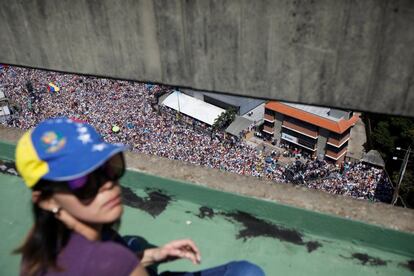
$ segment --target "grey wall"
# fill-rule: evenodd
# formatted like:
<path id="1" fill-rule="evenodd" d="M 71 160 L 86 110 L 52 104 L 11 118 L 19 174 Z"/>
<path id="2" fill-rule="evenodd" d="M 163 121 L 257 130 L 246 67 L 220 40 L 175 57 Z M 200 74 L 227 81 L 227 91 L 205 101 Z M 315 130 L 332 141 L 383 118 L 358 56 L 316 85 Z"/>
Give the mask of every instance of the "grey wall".
<path id="1" fill-rule="evenodd" d="M 274 140 L 275 138 L 277 142 L 277 146 L 279 146 L 281 141 L 282 124 L 284 119 L 284 115 L 280 113 L 275 113 L 274 133 Z"/>
<path id="2" fill-rule="evenodd" d="M 319 133 L 317 143 L 317 157 L 321 156 L 325 157 L 326 149 L 325 151 L 325 146 L 326 146 L 329 134 L 329 131 L 325 129 L 321 128 L 319 128 Z"/>
<path id="3" fill-rule="evenodd" d="M 313 104 L 317 104 L 377 112 L 414 116 L 414 18 L 414 0 L 366 0 L 362 1 L 340 0 L 254 0 L 180 0 L 0 0 L 0 62 L 5 63 L 143 81 L 149 81 L 198 89 Z"/>
<path id="4" fill-rule="evenodd" d="M 261 100 L 243 97 L 220 94 L 188 89 L 181 89 L 181 91 L 185 93 L 203 101 L 205 100 L 204 96 L 208 96 L 226 104 L 234 106 L 239 108 L 238 115 L 242 116 L 249 112 L 261 104 L 265 103 L 265 101 Z"/>

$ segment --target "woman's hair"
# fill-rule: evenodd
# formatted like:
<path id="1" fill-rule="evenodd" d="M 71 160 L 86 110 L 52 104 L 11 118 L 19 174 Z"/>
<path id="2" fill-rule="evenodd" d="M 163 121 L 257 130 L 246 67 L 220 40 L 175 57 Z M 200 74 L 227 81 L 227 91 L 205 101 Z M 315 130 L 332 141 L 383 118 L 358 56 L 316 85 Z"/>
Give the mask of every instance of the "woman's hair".
<path id="1" fill-rule="evenodd" d="M 53 269 L 59 271 L 63 270 L 57 264 L 57 257 L 61 250 L 65 247 L 69 240 L 71 232 L 71 230 L 67 228 L 65 224 L 55 217 L 54 213 L 45 210 L 41 208 L 35 203 L 33 203 L 32 208 L 34 219 L 34 224 L 28 235 L 22 245 L 12 252 L 16 254 L 22 254 L 22 275 L 37 275 L 42 274 L 49 269 Z M 40 200 L 50 198 L 54 192 L 64 189 L 65 184 L 60 182 L 56 182 L 41 180 L 34 186 L 33 190 L 41 192 Z M 104 225 L 104 229 L 110 229 L 116 222 L 115 223 Z"/>

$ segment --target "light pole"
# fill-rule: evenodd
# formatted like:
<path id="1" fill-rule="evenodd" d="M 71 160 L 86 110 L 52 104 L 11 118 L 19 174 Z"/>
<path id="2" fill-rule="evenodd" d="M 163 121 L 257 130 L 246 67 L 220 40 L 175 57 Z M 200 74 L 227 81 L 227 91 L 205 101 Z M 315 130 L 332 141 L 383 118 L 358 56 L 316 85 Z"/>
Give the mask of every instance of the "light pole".
<path id="1" fill-rule="evenodd" d="M 400 151 L 401 150 L 405 151 L 406 152 L 401 167 L 399 175 L 399 178 L 396 187 L 394 191 L 393 198 L 391 203 L 394 205 L 395 205 L 399 196 L 399 192 L 400 186 L 404 176 L 409 158 L 411 151 L 411 147 L 407 147 L 409 148 L 406 150 L 400 147 L 395 148 Z M 396 160 L 399 158 L 393 157 L 394 160 Z"/>

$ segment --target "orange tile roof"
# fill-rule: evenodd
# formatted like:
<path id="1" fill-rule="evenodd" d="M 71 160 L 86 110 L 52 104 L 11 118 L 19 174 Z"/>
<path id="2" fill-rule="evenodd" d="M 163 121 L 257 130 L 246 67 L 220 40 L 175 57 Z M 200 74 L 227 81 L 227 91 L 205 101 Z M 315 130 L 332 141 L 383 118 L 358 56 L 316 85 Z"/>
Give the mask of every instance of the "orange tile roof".
<path id="1" fill-rule="evenodd" d="M 355 115 L 351 118 L 349 120 L 341 119 L 337 121 L 330 120 L 308 112 L 286 105 L 280 102 L 274 101 L 266 103 L 265 108 L 278 112 L 303 121 L 331 131 L 336 133 L 341 134 L 351 127 L 359 119 L 359 115 Z"/>

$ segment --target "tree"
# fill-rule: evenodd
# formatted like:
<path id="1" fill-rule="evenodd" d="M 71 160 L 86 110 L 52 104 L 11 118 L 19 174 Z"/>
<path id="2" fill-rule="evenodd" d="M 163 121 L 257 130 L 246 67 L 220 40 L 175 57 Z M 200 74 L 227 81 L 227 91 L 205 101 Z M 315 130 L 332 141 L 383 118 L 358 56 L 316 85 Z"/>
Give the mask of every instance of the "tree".
<path id="1" fill-rule="evenodd" d="M 414 179 L 413 168 L 411 168 L 411 170 L 408 166 L 407 169 L 404 175 L 404 177 L 401 183 L 399 193 L 406 207 L 410 208 L 414 208 Z M 399 177 L 399 173 L 394 171 L 393 176 L 393 183 L 397 183 Z"/>
<path id="2" fill-rule="evenodd" d="M 388 172 L 392 177 L 393 183 L 397 183 L 401 166 L 401 160 L 396 161 L 391 159 L 394 155 L 402 159 L 401 152 L 396 151 L 396 147 L 400 147 L 406 150 L 410 145 L 413 149 L 414 143 L 414 119 L 401 117 L 383 115 L 373 114 L 365 114 L 365 120 L 367 121 L 367 125 L 371 124 L 372 128 L 372 132 L 370 137 L 368 137 L 370 142 L 366 150 L 375 149 L 380 152 L 386 163 L 386 168 Z M 407 207 L 414 208 L 414 168 L 413 164 L 408 166 L 401 184 L 399 194 Z"/>
<path id="3" fill-rule="evenodd" d="M 389 122 L 385 121 L 382 121 L 378 123 L 378 124 L 374 129 L 371 136 L 371 140 L 374 148 L 378 150 L 380 152 L 384 159 L 388 159 L 394 148 L 394 145 L 396 138 L 391 135 Z"/>
<path id="4" fill-rule="evenodd" d="M 236 112 L 234 108 L 231 108 L 221 113 L 215 120 L 212 126 L 214 130 L 223 129 L 227 128 L 234 120 L 236 115 Z"/>

